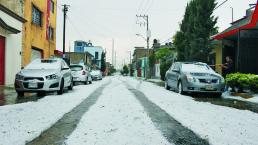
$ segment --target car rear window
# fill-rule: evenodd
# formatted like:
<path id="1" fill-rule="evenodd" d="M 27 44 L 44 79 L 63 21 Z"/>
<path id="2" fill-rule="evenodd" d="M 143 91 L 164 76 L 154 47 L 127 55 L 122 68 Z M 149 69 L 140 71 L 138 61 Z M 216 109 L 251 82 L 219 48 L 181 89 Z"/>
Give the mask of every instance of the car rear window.
<path id="1" fill-rule="evenodd" d="M 70 69 L 73 71 L 79 71 L 83 70 L 83 67 L 81 66 L 70 66 Z"/>

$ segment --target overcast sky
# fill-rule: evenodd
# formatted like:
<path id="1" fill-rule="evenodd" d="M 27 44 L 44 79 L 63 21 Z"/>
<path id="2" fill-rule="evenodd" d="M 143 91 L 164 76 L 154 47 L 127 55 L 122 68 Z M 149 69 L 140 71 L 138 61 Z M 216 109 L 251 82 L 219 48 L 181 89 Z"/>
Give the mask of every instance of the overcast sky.
<path id="1" fill-rule="evenodd" d="M 183 17 L 186 5 L 191 0 L 58 0 L 57 29 L 57 49 L 62 50 L 62 28 L 63 23 L 62 4 L 68 4 L 70 5 L 68 13 L 67 28 L 67 45 L 66 49 L 68 52 L 70 44 L 72 52 L 74 46 L 73 42 L 76 40 L 92 41 L 93 45 L 100 46 L 107 50 L 107 60 L 111 62 L 112 38 L 115 40 L 115 49 L 117 53 L 117 64 L 120 65 L 124 62 L 129 63 L 129 51 L 133 52 L 135 46 L 146 46 L 146 41 L 142 38 L 135 35 L 138 33 L 146 37 L 146 27 L 142 26 L 136 24 L 136 14 L 148 14 L 149 16 L 151 35 L 151 45 L 153 39 L 156 38 L 160 40 L 160 42 L 165 42 L 174 35 L 177 30 L 179 30 L 179 24 Z M 216 10 L 215 10 L 214 15 L 219 17 L 217 24 L 221 31 L 230 26 L 231 20 L 231 7 L 234 7 L 234 20 L 242 18 L 245 14 L 245 10 L 249 8 L 249 4 L 256 3 L 256 0 L 229 0 L 225 4 Z M 226 0 L 217 0 L 218 4 Z M 139 19 L 138 22 L 144 22 Z"/>

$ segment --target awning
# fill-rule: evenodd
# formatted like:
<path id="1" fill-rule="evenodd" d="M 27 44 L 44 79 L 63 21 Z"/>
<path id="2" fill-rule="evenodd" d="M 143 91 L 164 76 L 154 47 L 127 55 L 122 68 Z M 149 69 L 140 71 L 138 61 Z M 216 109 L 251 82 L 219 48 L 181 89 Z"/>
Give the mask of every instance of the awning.
<path id="1" fill-rule="evenodd" d="M 17 34 L 21 32 L 22 31 L 18 30 L 17 29 L 12 27 L 7 24 L 0 18 L 0 27 L 1 27 L 6 30 L 11 34 Z"/>
<path id="2" fill-rule="evenodd" d="M 245 17 L 233 23 L 232 22 L 232 26 L 217 35 L 216 35 L 212 38 L 218 40 L 225 38 L 235 35 L 239 32 L 240 29 L 253 29 L 257 27 L 258 15 L 258 6 L 256 3 L 255 9 L 252 15 L 251 15 L 247 17 Z"/>

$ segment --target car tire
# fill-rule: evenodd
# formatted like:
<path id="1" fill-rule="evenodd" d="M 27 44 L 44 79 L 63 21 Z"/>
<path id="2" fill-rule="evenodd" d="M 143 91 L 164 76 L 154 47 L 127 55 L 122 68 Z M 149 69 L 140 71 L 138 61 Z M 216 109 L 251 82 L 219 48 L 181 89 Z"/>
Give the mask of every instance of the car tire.
<path id="1" fill-rule="evenodd" d="M 46 96 L 46 92 L 38 92 L 37 95 L 38 97 L 42 97 Z"/>
<path id="2" fill-rule="evenodd" d="M 165 88 L 166 90 L 170 90 L 170 87 L 167 82 L 167 78 L 165 81 Z"/>
<path id="3" fill-rule="evenodd" d="M 89 84 L 92 84 L 92 81 L 89 81 Z"/>
<path id="4" fill-rule="evenodd" d="M 71 82 L 69 88 L 68 86 L 68 90 L 73 90 L 73 82 Z"/>
<path id="5" fill-rule="evenodd" d="M 84 85 L 87 85 L 88 83 L 88 79 L 86 79 L 86 82 L 85 80 Z"/>
<path id="6" fill-rule="evenodd" d="M 57 92 L 58 95 L 62 95 L 64 91 L 64 80 L 62 79 L 61 81 L 60 88 Z"/>
<path id="7" fill-rule="evenodd" d="M 214 97 L 219 98 L 222 96 L 222 93 L 216 93 L 215 92 Z"/>
<path id="8" fill-rule="evenodd" d="M 17 97 L 20 98 L 24 97 L 24 92 L 20 91 L 17 91 Z"/>
<path id="9" fill-rule="evenodd" d="M 178 93 L 182 95 L 186 94 L 185 93 L 183 90 L 183 86 L 181 81 L 179 81 L 178 86 Z"/>

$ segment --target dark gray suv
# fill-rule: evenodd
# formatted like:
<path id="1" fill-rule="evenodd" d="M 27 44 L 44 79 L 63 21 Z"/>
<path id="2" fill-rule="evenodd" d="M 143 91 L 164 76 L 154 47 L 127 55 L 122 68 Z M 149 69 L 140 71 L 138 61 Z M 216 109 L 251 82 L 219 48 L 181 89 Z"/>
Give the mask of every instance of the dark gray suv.
<path id="1" fill-rule="evenodd" d="M 166 73 L 165 78 L 165 88 L 168 89 L 173 89 L 177 91 L 181 94 L 190 93 L 195 93 L 193 92 L 200 93 L 204 92 L 207 93 L 212 93 L 216 96 L 221 96 L 224 90 L 225 85 L 224 80 L 224 79 L 221 75 L 217 73 L 205 63 L 197 62 L 175 62 Z"/>

